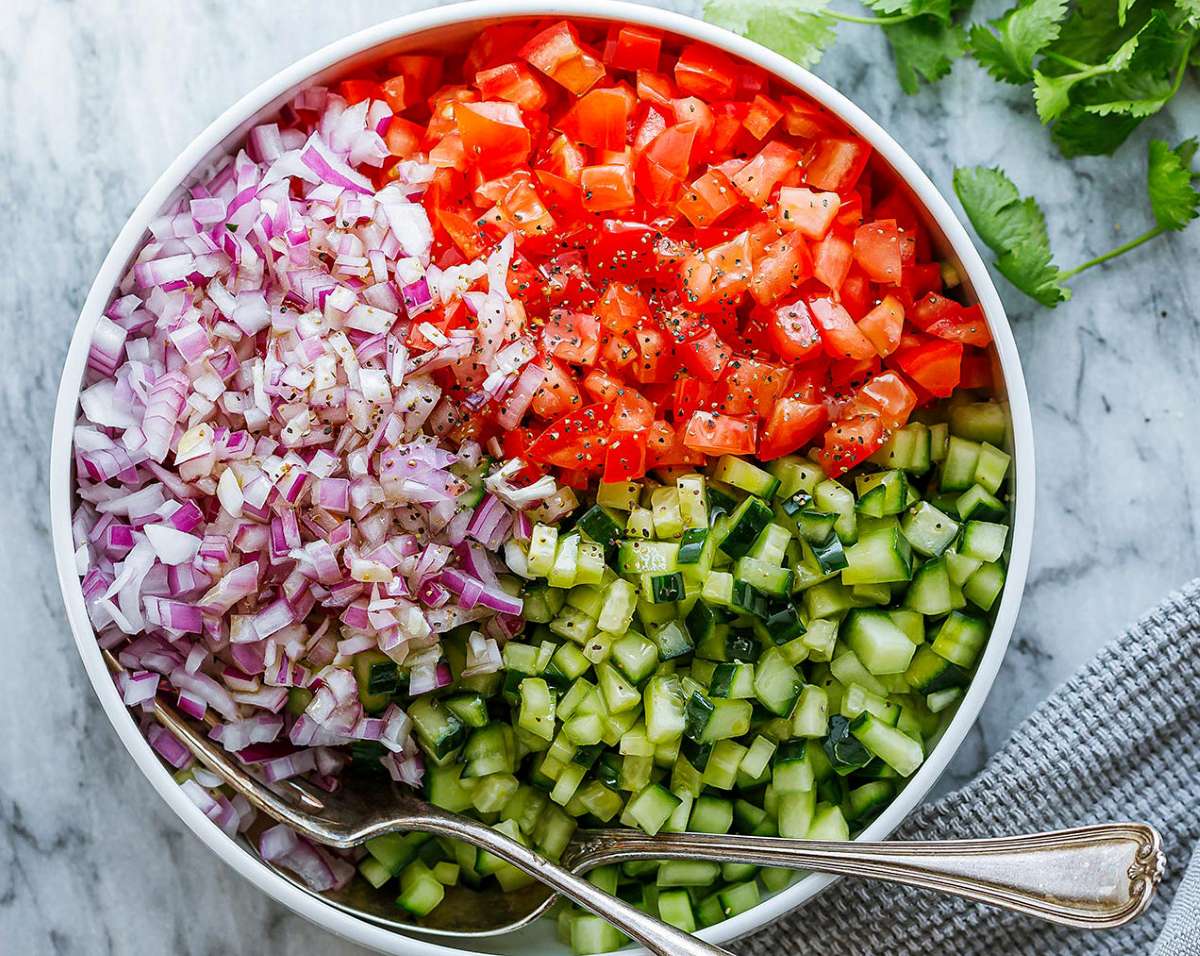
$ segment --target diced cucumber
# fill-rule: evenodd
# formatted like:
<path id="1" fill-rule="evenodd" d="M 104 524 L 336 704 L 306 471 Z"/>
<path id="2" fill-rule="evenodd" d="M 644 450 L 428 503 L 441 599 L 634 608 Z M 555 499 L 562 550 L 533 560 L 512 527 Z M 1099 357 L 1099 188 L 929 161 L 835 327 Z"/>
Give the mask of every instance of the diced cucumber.
<path id="1" fill-rule="evenodd" d="M 765 500 L 770 500 L 780 486 L 780 480 L 772 474 L 744 459 L 729 455 L 724 455 L 719 459 L 712 472 L 713 479 L 733 486 Z"/>
<path id="2" fill-rule="evenodd" d="M 959 496 L 956 502 L 956 507 L 958 514 L 963 520 L 976 519 L 991 521 L 998 521 L 1005 518 L 1007 514 L 1007 509 L 1003 503 L 979 484 L 974 484 Z"/>
<path id="3" fill-rule="evenodd" d="M 583 514 L 577 522 L 576 526 L 592 541 L 607 546 L 617 541 L 623 533 L 626 520 L 611 509 L 600 504 L 596 504 Z"/>
<path id="4" fill-rule="evenodd" d="M 974 477 L 975 483 L 994 495 L 1002 485 L 1006 477 L 1011 460 L 1009 455 L 985 441 L 981 446 L 980 453 L 976 466 Z"/>
<path id="5" fill-rule="evenodd" d="M 760 499 L 752 495 L 742 502 L 731 515 L 725 534 L 718 542 L 718 547 L 732 558 L 738 558 L 747 554 L 762 531 L 772 520 L 774 512 Z"/>
<path id="6" fill-rule="evenodd" d="M 617 569 L 622 575 L 674 571 L 677 567 L 676 560 L 680 544 L 672 542 L 644 541 L 640 540 L 625 540 L 618 546 L 617 561 Z"/>
<path id="7" fill-rule="evenodd" d="M 964 596 L 982 610 L 986 611 L 990 610 L 1003 588 L 1005 577 L 1005 570 L 1001 563 L 990 563 L 983 565 L 967 579 L 962 586 Z"/>
<path id="8" fill-rule="evenodd" d="M 819 510 L 837 514 L 834 529 L 843 543 L 853 543 L 857 538 L 857 524 L 854 495 L 850 490 L 835 480 L 827 479 L 817 484 L 813 491 L 813 501 Z"/>
<path id="9" fill-rule="evenodd" d="M 628 512 L 637 507 L 641 490 L 641 486 L 636 481 L 607 483 L 600 481 L 596 495 L 596 500 L 598 505 L 616 510 Z"/>
<path id="10" fill-rule="evenodd" d="M 655 835 L 667 821 L 680 802 L 680 798 L 658 784 L 648 784 L 630 799 L 625 812 L 633 820 L 636 825 L 649 835 Z"/>
<path id="11" fill-rule="evenodd" d="M 527 564 L 530 575 L 540 577 L 546 577 L 552 569 L 557 548 L 558 533 L 557 528 L 538 523 L 532 530 L 527 556 Z"/>
<path id="12" fill-rule="evenodd" d="M 897 729 L 888 725 L 871 714 L 865 712 L 851 722 L 850 731 L 861 744 L 904 777 L 910 776 L 924 760 L 924 751 L 920 743 Z"/>
<path id="13" fill-rule="evenodd" d="M 902 673 L 908 668 L 917 647 L 892 620 L 885 610 L 854 609 L 847 614 L 841 629 L 841 637 L 872 675 Z"/>
<path id="14" fill-rule="evenodd" d="M 915 552 L 927 557 L 936 557 L 942 554 L 958 535 L 959 527 L 955 521 L 928 502 L 920 502 L 907 510 L 901 522 L 901 530 Z"/>
<path id="15" fill-rule="evenodd" d="M 736 560 L 733 573 L 735 580 L 748 584 L 757 591 L 776 597 L 784 597 L 790 592 L 793 576 L 791 571 L 749 556 L 745 556 Z"/>
<path id="16" fill-rule="evenodd" d="M 995 402 L 981 402 L 953 406 L 950 410 L 949 428 L 952 435 L 978 442 L 987 442 L 995 446 L 1004 444 L 1007 432 L 1007 415 L 1002 405 Z"/>
<path id="17" fill-rule="evenodd" d="M 988 623 L 981 618 L 958 611 L 953 611 L 944 621 L 931 645 L 933 651 L 950 662 L 968 670 L 973 667 L 987 640 L 988 634 Z"/>
<path id="18" fill-rule="evenodd" d="M 964 523 L 960 548 L 961 553 L 986 563 L 996 561 L 1003 555 L 1008 533 L 1008 526 L 1004 524 L 974 520 Z"/>
<path id="19" fill-rule="evenodd" d="M 841 580 L 843 585 L 885 583 L 910 580 L 912 574 L 911 549 L 907 539 L 902 535 L 897 523 L 862 534 L 857 543 L 846 549 L 847 567 L 842 572 Z"/>
<path id="20" fill-rule="evenodd" d="M 970 679 L 966 671 L 934 652 L 929 644 L 924 644 L 918 648 L 910 665 L 904 676 L 906 680 L 915 691 L 927 694 L 954 687 L 964 686 Z"/>
<path id="21" fill-rule="evenodd" d="M 684 524 L 680 508 L 678 488 L 672 487 L 658 487 L 651 492 L 651 509 L 653 517 L 655 535 L 659 540 L 679 537 L 683 532 Z"/>
<path id="22" fill-rule="evenodd" d="M 975 470 L 978 462 L 980 451 L 979 443 L 952 434 L 948 441 L 945 459 L 942 463 L 942 470 L 939 484 L 943 491 L 964 491 L 975 484 Z"/>

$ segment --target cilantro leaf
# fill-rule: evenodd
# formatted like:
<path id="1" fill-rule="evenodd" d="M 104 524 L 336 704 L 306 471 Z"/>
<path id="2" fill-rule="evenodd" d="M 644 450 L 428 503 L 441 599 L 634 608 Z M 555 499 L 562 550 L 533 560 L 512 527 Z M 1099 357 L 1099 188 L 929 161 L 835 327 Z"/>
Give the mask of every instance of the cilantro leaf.
<path id="1" fill-rule="evenodd" d="M 1051 46 L 1050 51 L 1065 57 L 1086 63 L 1099 62 L 1142 27 L 1151 14 L 1149 6 L 1144 3 L 1127 12 L 1126 22 L 1123 27 L 1118 21 L 1114 0 L 1080 0 L 1072 5 L 1073 9 L 1071 15 L 1062 25 L 1058 40 Z"/>
<path id="2" fill-rule="evenodd" d="M 1120 113 L 1134 117 L 1143 118 L 1160 110 L 1170 100 L 1175 90 L 1168 73 L 1131 73 L 1098 80 L 1087 92 L 1083 106 L 1087 112 L 1102 116 Z"/>
<path id="3" fill-rule="evenodd" d="M 1200 25 L 1200 0 L 1175 0 L 1176 7 L 1185 15 L 1185 19 L 1187 23 L 1193 26 Z"/>
<path id="4" fill-rule="evenodd" d="M 1181 230 L 1200 214 L 1200 191 L 1192 184 L 1196 175 L 1190 167 L 1198 146 L 1197 138 L 1189 138 L 1172 149 L 1166 141 L 1156 139 L 1150 142 L 1147 183 L 1149 197 L 1155 220 L 1162 229 Z"/>
<path id="5" fill-rule="evenodd" d="M 1120 147 L 1142 121 L 1139 117 L 1118 113 L 1107 116 L 1099 116 L 1079 106 L 1071 106 L 1051 128 L 1051 137 L 1064 157 L 1070 158 L 1087 155 L 1109 155 Z"/>
<path id="6" fill-rule="evenodd" d="M 1071 104 L 1071 92 L 1080 82 L 1120 72 L 1128 66 L 1136 53 L 1142 29 L 1127 40 L 1102 63 L 1084 67 L 1068 73 L 1049 76 L 1039 70 L 1034 70 L 1034 98 L 1039 117 L 1044 124 L 1048 124 L 1067 111 Z"/>
<path id="7" fill-rule="evenodd" d="M 1053 262 L 1044 214 L 1033 198 L 1022 198 L 1013 182 L 998 168 L 966 167 L 955 169 L 953 180 L 955 192 L 976 231 L 997 256 L 997 268 L 1016 287 L 1042 304 L 1051 307 L 1070 298 L 1070 290 L 1060 282 L 1060 272 Z"/>
<path id="8" fill-rule="evenodd" d="M 865 4 L 878 13 L 889 16 L 903 16 L 914 17 L 922 15 L 928 15 L 933 16 L 945 23 L 950 23 L 952 8 L 951 0 L 862 0 Z"/>
<path id="9" fill-rule="evenodd" d="M 1011 9 L 1002 17 L 989 21 L 988 25 L 977 24 L 971 28 L 970 43 L 975 58 L 995 79 L 1019 85 L 1033 78 L 1033 60 L 1035 55 L 1059 37 L 1060 22 L 1067 14 L 1067 0 L 1031 0 Z"/>
<path id="10" fill-rule="evenodd" d="M 933 83 L 949 73 L 954 62 L 966 52 L 966 32 L 958 25 L 945 23 L 933 16 L 923 16 L 883 28 L 891 47 L 901 88 L 907 93 L 916 94 L 922 81 Z"/>
<path id="11" fill-rule="evenodd" d="M 1124 26 L 1126 22 L 1128 13 L 1130 9 L 1136 2 L 1136 0 L 1117 0 L 1117 17 L 1119 26 Z"/>
<path id="12" fill-rule="evenodd" d="M 790 58 L 802 66 L 810 66 L 819 61 L 826 48 L 835 41 L 834 20 L 825 13 L 828 0 L 714 0 L 708 0 L 704 8 L 705 20 L 744 35 Z"/>

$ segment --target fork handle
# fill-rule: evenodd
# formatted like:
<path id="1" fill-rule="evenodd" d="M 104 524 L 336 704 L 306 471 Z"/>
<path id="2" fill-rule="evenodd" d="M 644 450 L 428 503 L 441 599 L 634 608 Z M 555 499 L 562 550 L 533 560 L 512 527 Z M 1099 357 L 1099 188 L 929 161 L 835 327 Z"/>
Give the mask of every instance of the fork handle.
<path id="1" fill-rule="evenodd" d="M 418 824 L 422 830 L 458 839 L 490 852 L 518 868 L 572 901 L 602 918 L 658 956 L 732 956 L 727 951 L 652 917 L 622 900 L 600 889 L 581 875 L 571 872 L 497 830 L 460 815 L 439 813 L 436 817 L 427 817 Z"/>
<path id="2" fill-rule="evenodd" d="M 617 859 L 700 859 L 802 869 L 877 879 L 936 890 L 1075 927 L 1095 929 L 1110 928 L 1132 920 L 1146 909 L 1160 880 L 1164 864 L 1159 833 L 1147 823 L 1103 824 L 1031 835 L 975 840 L 869 843 L 812 841 L 740 835 L 662 834 L 652 837 L 634 830 L 596 830 L 577 834 L 572 859 L 586 860 L 589 867 Z"/>

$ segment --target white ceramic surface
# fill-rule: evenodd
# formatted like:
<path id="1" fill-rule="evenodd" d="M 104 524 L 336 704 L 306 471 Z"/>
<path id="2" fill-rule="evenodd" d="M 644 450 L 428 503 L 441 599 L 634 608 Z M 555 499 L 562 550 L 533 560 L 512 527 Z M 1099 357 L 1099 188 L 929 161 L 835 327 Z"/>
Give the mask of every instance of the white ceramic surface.
<path id="1" fill-rule="evenodd" d="M 929 215 L 933 231 L 943 239 L 943 252 L 958 263 L 966 285 L 983 306 L 991 329 L 1011 411 L 1014 459 L 1014 511 L 1008 579 L 991 638 L 972 684 L 937 746 L 900 795 L 863 834 L 863 839 L 879 839 L 890 833 L 935 783 L 976 718 L 999 669 L 1013 629 L 1029 559 L 1034 509 L 1033 437 L 1028 401 L 1015 343 L 996 290 L 962 225 L 918 165 L 866 114 L 823 81 L 784 58 L 731 33 L 667 10 L 601 0 L 531 0 L 505 4 L 479 0 L 417 13 L 378 24 L 332 44 L 279 72 L 218 117 L 167 169 L 135 209 L 100 268 L 76 325 L 58 393 L 50 462 L 50 512 L 58 575 L 75 641 L 96 694 L 123 743 L 159 795 L 203 842 L 260 889 L 306 918 L 346 938 L 386 953 L 449 956 L 464 953 L 562 953 L 547 925 L 509 936 L 455 947 L 451 941 L 401 937 L 348 916 L 299 891 L 261 863 L 252 852 L 228 838 L 184 796 L 136 728 L 105 669 L 86 612 L 72 557 L 70 518 L 73 503 L 70 443 L 78 396 L 93 327 L 146 233 L 147 224 L 191 175 L 235 144 L 248 128 L 274 112 L 300 88 L 351 71 L 355 65 L 385 54 L 455 41 L 491 21 L 522 16 L 561 16 L 640 23 L 707 42 L 758 63 L 823 104 L 864 137 L 909 185 Z M 750 911 L 700 933 L 719 943 L 751 932 L 811 898 L 832 881 L 830 877 L 810 876 Z"/>

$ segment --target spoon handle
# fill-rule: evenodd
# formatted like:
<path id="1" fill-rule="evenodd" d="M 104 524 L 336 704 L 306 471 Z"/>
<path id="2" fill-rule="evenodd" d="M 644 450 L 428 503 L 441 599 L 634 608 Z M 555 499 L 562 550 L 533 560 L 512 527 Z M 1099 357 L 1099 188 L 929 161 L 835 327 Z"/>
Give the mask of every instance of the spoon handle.
<path id="1" fill-rule="evenodd" d="M 572 857 L 591 866 L 619 859 L 699 859 L 801 869 L 884 880 L 948 893 L 1070 926 L 1095 929 L 1115 927 L 1131 920 L 1146 910 L 1160 880 L 1165 863 L 1159 834 L 1150 824 L 1129 822 L 1103 824 L 1038 834 L 976 840 L 870 843 L 813 841 L 739 835 L 663 834 L 651 837 L 637 831 L 599 830 L 578 834 Z"/>
<path id="2" fill-rule="evenodd" d="M 568 870 L 493 828 L 459 815 L 438 813 L 413 824 L 424 830 L 461 840 L 488 851 L 510 863 L 567 898 L 602 918 L 658 956 L 731 956 L 727 951 L 661 921 L 597 887 L 581 875 Z"/>

